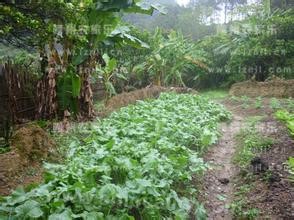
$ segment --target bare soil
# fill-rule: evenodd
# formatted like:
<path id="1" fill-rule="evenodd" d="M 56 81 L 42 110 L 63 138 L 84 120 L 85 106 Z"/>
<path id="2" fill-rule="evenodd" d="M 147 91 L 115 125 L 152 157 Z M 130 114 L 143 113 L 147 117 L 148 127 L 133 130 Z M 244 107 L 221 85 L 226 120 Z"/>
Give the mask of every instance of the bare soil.
<path id="1" fill-rule="evenodd" d="M 200 200 L 203 202 L 208 214 L 208 219 L 214 220 L 223 219 L 233 219 L 229 211 L 228 206 L 232 201 L 234 191 L 233 180 L 237 173 L 238 172 L 235 166 L 232 162 L 232 158 L 236 150 L 236 145 L 234 137 L 239 132 L 243 125 L 244 117 L 237 115 L 233 115 L 232 121 L 228 124 L 222 124 L 220 129 L 222 136 L 217 144 L 212 148 L 208 151 L 204 158 L 211 166 L 211 168 L 206 174 L 203 181 L 203 187 L 201 190 Z"/>
<path id="2" fill-rule="evenodd" d="M 260 212 L 259 219 L 282 219 L 289 220 L 294 219 L 294 185 L 288 179 L 289 174 L 285 165 L 285 163 L 290 156 L 294 156 L 294 142 L 291 138 L 285 126 L 272 117 L 274 112 L 269 106 L 269 99 L 264 99 L 263 102 L 264 107 L 259 109 L 254 108 L 252 105 L 245 109 L 242 102 L 237 102 L 226 99 L 221 101 L 233 114 L 233 120 L 229 125 L 223 124 L 221 130 L 223 135 L 219 142 L 207 152 L 204 159 L 212 164 L 212 168 L 205 176 L 203 182 L 203 188 L 201 191 L 200 199 L 204 204 L 208 214 L 208 219 L 216 220 L 220 219 L 229 220 L 234 218 L 230 213 L 228 206 L 234 199 L 234 195 L 237 185 L 245 184 L 245 179 L 243 179 L 237 167 L 232 163 L 232 159 L 236 150 L 236 140 L 234 137 L 244 125 L 245 120 L 249 117 L 256 116 L 263 116 L 262 120 L 257 127 L 262 134 L 275 140 L 274 144 L 269 150 L 265 150 L 259 153 L 262 162 L 266 164 L 271 175 L 266 181 L 264 173 L 255 174 L 254 178 L 250 184 L 253 186 L 251 191 L 247 194 L 245 200 L 249 202 L 250 207 L 258 208 Z M 248 172 L 252 172 L 249 165 Z"/>
<path id="3" fill-rule="evenodd" d="M 264 180 L 265 176 L 264 174 L 256 175 L 255 181 L 251 183 L 254 185 L 252 190 L 248 195 L 251 205 L 257 208 L 261 211 L 260 215 L 260 219 L 294 219 L 294 183 L 291 183 L 288 178 L 289 174 L 285 163 L 290 156 L 294 156 L 294 140 L 289 135 L 287 130 L 284 125 L 270 117 L 259 125 L 259 129 L 261 133 L 276 140 L 273 146 L 269 150 L 261 152 L 260 158 L 269 168 L 268 170 L 271 174 L 267 180 Z"/>

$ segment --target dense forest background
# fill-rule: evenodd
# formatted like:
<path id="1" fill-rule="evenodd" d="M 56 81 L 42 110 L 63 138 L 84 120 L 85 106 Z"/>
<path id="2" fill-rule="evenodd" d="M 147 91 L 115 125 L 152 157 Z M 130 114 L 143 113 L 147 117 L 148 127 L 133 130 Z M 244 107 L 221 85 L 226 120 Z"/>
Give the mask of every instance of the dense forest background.
<path id="1" fill-rule="evenodd" d="M 128 15 L 123 17 L 125 21 L 132 24 L 141 31 L 148 31 L 152 33 L 158 28 L 161 30 L 162 34 L 167 36 L 176 29 L 186 40 L 197 46 L 197 61 L 205 63 L 205 65 L 199 65 L 191 71 L 198 74 L 187 73 L 182 75 L 189 86 L 206 88 L 209 87 L 226 87 L 236 82 L 246 80 L 253 78 L 259 81 L 263 81 L 274 75 L 284 78 L 293 78 L 293 39 L 294 35 L 293 30 L 293 3 L 290 1 L 268 1 L 264 0 L 258 1 L 234 0 L 236 1 L 194 0 L 184 7 L 180 6 L 176 1 L 152 1 L 145 1 L 151 3 L 156 2 L 165 6 L 166 14 L 155 13 L 151 18 L 144 15 Z M 174 56 L 182 56 L 175 52 Z"/>

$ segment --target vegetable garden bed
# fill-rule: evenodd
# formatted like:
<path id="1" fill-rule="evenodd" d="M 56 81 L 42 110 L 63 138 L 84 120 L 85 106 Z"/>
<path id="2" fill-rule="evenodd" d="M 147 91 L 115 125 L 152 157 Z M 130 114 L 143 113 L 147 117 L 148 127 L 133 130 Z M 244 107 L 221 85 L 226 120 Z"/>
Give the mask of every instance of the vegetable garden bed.
<path id="1" fill-rule="evenodd" d="M 0 219 L 6 219 L 110 219 L 186 219 L 191 215 L 201 216 L 205 215 L 195 198 L 196 189 L 191 184 L 192 176 L 200 175 L 208 168 L 201 157 L 201 152 L 218 140 L 218 123 L 230 118 L 230 114 L 220 105 L 209 101 L 201 96 L 186 94 L 163 93 L 157 100 L 138 101 L 136 105 L 131 105 L 111 114 L 108 118 L 78 128 L 71 137 L 66 160 L 63 164 L 46 164 L 46 172 L 44 183 L 36 187 L 25 190 L 19 189 L 9 196 L 2 199 L 0 207 Z"/>

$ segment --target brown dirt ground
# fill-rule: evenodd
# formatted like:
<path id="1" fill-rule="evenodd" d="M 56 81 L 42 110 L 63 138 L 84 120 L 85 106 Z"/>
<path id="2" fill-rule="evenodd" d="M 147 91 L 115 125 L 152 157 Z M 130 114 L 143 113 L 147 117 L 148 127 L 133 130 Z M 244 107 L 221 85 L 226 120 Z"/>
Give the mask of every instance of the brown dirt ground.
<path id="1" fill-rule="evenodd" d="M 247 195 L 246 199 L 249 203 L 250 207 L 255 207 L 261 211 L 259 219 L 294 219 L 294 185 L 288 179 L 289 174 L 284 163 L 290 156 L 294 156 L 294 142 L 284 125 L 276 120 L 273 116 L 274 111 L 269 107 L 270 99 L 263 98 L 263 108 L 257 109 L 253 107 L 252 102 L 250 106 L 245 108 L 242 102 L 238 102 L 226 99 L 221 102 L 233 113 L 234 117 L 231 125 L 222 125 L 222 131 L 223 135 L 218 144 L 209 151 L 205 156 L 205 160 L 213 163 L 216 167 L 205 175 L 203 183 L 203 192 L 200 196 L 200 200 L 203 201 L 208 212 L 208 219 L 222 219 L 226 220 L 233 219 L 226 207 L 234 198 L 234 190 L 237 185 L 242 185 L 245 180 L 238 174 L 238 170 L 233 165 L 231 160 L 236 149 L 236 144 L 233 137 L 238 131 L 246 118 L 254 116 L 263 116 L 262 120 L 257 127 L 261 133 L 276 140 L 273 146 L 268 150 L 260 152 L 260 157 L 264 163 L 268 165 L 271 172 L 274 178 L 269 181 L 264 181 L 264 174 L 255 175 L 251 183 L 252 189 Z M 224 178 L 228 183 L 222 183 Z"/>
<path id="2" fill-rule="evenodd" d="M 233 195 L 233 184 L 232 179 L 236 176 L 237 172 L 236 168 L 231 160 L 235 152 L 235 142 L 234 137 L 239 131 L 242 126 L 243 122 L 243 117 L 234 116 L 230 124 L 223 124 L 221 127 L 221 131 L 223 135 L 216 146 L 210 149 L 204 157 L 205 161 L 208 161 L 212 168 L 206 174 L 203 181 L 203 187 L 201 190 L 202 194 L 201 196 L 201 200 L 204 204 L 208 214 L 208 219 L 218 220 L 219 219 L 232 219 L 232 218 L 228 209 L 226 206 L 231 203 Z"/>
<path id="3" fill-rule="evenodd" d="M 4 154 L 0 154 L 0 195 L 7 195 L 14 189 L 19 185 L 26 186 L 32 183 L 37 183 L 42 181 L 42 176 L 43 170 L 41 164 L 42 160 L 46 160 L 50 158 L 49 157 L 54 155 L 55 144 L 44 130 L 37 126 L 32 124 L 27 124 L 17 129 L 12 138 L 10 143 L 11 151 Z"/>

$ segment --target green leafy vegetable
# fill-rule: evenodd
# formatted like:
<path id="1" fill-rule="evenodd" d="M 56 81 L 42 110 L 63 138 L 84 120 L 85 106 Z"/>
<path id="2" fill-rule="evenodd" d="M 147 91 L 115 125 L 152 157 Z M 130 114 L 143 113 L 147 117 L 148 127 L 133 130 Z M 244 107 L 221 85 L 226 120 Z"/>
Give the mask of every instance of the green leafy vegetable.
<path id="1" fill-rule="evenodd" d="M 218 123 L 222 120 L 229 118 L 229 114 L 221 105 L 213 103 L 203 97 L 185 94 L 172 94 L 165 93 L 155 100 L 138 101 L 136 105 L 131 105 L 113 113 L 110 117 L 103 120 L 90 123 L 79 128 L 68 149 L 68 155 L 64 164 L 46 164 L 45 183 L 27 192 L 20 190 L 5 198 L 0 206 L 0 216 L 10 216 L 20 218 L 30 218 L 41 217 L 45 219 L 152 219 L 188 219 L 192 207 L 196 207 L 196 215 L 201 219 L 205 219 L 205 210 L 195 199 L 194 190 L 191 183 L 192 177 L 201 175 L 207 167 L 200 155 L 207 146 L 216 142 L 218 135 Z"/>

